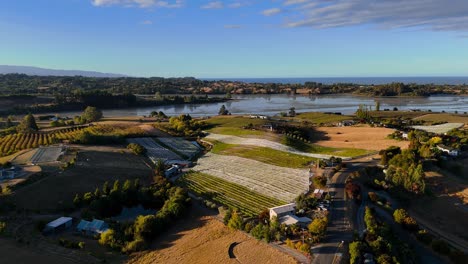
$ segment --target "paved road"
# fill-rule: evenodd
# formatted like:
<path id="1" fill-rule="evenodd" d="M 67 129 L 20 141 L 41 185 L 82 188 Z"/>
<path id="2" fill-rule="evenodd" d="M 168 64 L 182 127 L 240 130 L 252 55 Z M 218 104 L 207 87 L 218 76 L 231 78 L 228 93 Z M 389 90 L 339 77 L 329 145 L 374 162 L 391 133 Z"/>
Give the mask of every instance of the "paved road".
<path id="1" fill-rule="evenodd" d="M 342 257 L 346 252 L 346 245 L 352 238 L 353 232 L 347 217 L 346 204 L 344 197 L 344 182 L 351 172 L 355 170 L 355 168 L 351 166 L 351 167 L 342 172 L 335 174 L 330 181 L 330 187 L 329 192 L 335 194 L 330 209 L 330 218 L 326 236 L 323 243 L 311 249 L 314 256 L 312 263 L 317 264 L 323 264 L 340 263 Z M 343 240 L 346 244 L 341 244 Z"/>

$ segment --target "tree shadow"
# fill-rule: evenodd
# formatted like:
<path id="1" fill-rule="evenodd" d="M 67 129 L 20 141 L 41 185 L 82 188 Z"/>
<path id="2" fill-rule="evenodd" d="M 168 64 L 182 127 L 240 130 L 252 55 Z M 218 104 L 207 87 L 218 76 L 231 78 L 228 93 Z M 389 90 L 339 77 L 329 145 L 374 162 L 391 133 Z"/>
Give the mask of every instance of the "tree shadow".
<path id="1" fill-rule="evenodd" d="M 184 218 L 179 220 L 170 227 L 164 232 L 159 234 L 157 238 L 153 242 L 150 249 L 153 250 L 159 250 L 171 247 L 175 244 L 175 242 L 183 236 L 184 231 L 186 231 L 205 226 L 211 219 L 205 216 L 216 216 L 218 212 L 207 208 L 195 201 L 194 201 L 190 210 L 188 214 Z"/>

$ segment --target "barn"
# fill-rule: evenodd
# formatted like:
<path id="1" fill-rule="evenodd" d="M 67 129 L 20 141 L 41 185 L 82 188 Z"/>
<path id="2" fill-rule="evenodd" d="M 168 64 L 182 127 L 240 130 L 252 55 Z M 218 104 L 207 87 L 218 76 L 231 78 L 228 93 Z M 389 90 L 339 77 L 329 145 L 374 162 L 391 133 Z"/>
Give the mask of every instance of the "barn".
<path id="1" fill-rule="evenodd" d="M 50 234 L 57 233 L 61 231 L 65 230 L 71 227 L 73 219 L 70 217 L 61 217 L 57 219 L 48 223 L 45 227 L 43 231 L 44 234 Z"/>

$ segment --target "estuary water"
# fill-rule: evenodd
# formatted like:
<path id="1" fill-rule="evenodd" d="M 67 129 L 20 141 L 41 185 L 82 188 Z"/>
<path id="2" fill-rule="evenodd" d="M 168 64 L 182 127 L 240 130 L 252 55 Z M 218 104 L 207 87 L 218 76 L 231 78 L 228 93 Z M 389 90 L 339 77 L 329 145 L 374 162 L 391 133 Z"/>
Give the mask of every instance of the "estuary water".
<path id="1" fill-rule="evenodd" d="M 145 107 L 139 108 L 104 110 L 103 113 L 105 117 L 127 116 L 147 116 L 153 111 L 162 111 L 167 115 L 172 115 L 189 114 L 195 117 L 212 116 L 217 114 L 223 103 L 232 114 L 242 114 L 276 115 L 282 112 L 288 112 L 290 107 L 295 107 L 296 112 L 339 112 L 343 114 L 353 114 L 357 109 L 359 105 L 365 105 L 374 107 L 376 101 L 380 101 L 380 109 L 383 110 L 387 108 L 391 110 L 395 107 L 401 110 L 410 110 L 414 109 L 427 110 L 434 112 L 441 112 L 443 111 L 453 113 L 457 111 L 460 113 L 468 112 L 468 96 L 459 96 L 445 95 L 425 97 L 369 97 L 350 95 L 332 95 L 296 96 L 280 94 L 278 95 L 237 95 L 233 96 L 233 100 L 222 103 L 202 104 L 173 105 L 157 107 Z M 79 115 L 81 112 L 70 112 L 66 113 L 60 113 L 61 116 L 71 116 Z"/>

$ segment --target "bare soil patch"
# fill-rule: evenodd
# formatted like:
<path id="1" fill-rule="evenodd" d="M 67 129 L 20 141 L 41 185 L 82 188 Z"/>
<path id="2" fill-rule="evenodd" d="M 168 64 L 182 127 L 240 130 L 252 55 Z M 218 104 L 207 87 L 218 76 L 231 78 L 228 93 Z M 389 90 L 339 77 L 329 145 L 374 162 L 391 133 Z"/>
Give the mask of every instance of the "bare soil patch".
<path id="1" fill-rule="evenodd" d="M 320 140 L 314 143 L 325 147 L 342 148 L 353 148 L 371 150 L 379 150 L 384 149 L 390 146 L 398 146 L 402 148 L 407 148 L 409 143 L 408 141 L 399 141 L 385 138 L 396 130 L 393 129 L 367 126 L 365 127 L 320 127 L 316 130 L 322 132 L 330 139 L 326 140 Z"/>
<path id="2" fill-rule="evenodd" d="M 155 241 L 155 250 L 135 254 L 128 263 L 134 264 L 147 263 L 164 263 L 166 264 L 175 263 L 179 264 L 184 263 L 224 263 L 228 264 L 247 263 L 265 263 L 278 264 L 297 263 L 293 258 L 277 250 L 262 242 L 256 240 L 239 231 L 229 229 L 212 215 L 200 215 L 194 218 L 189 217 L 170 230 L 168 234 Z M 237 260 L 229 258 L 229 246 L 235 242 L 239 243 L 233 248 L 233 253 Z"/>

